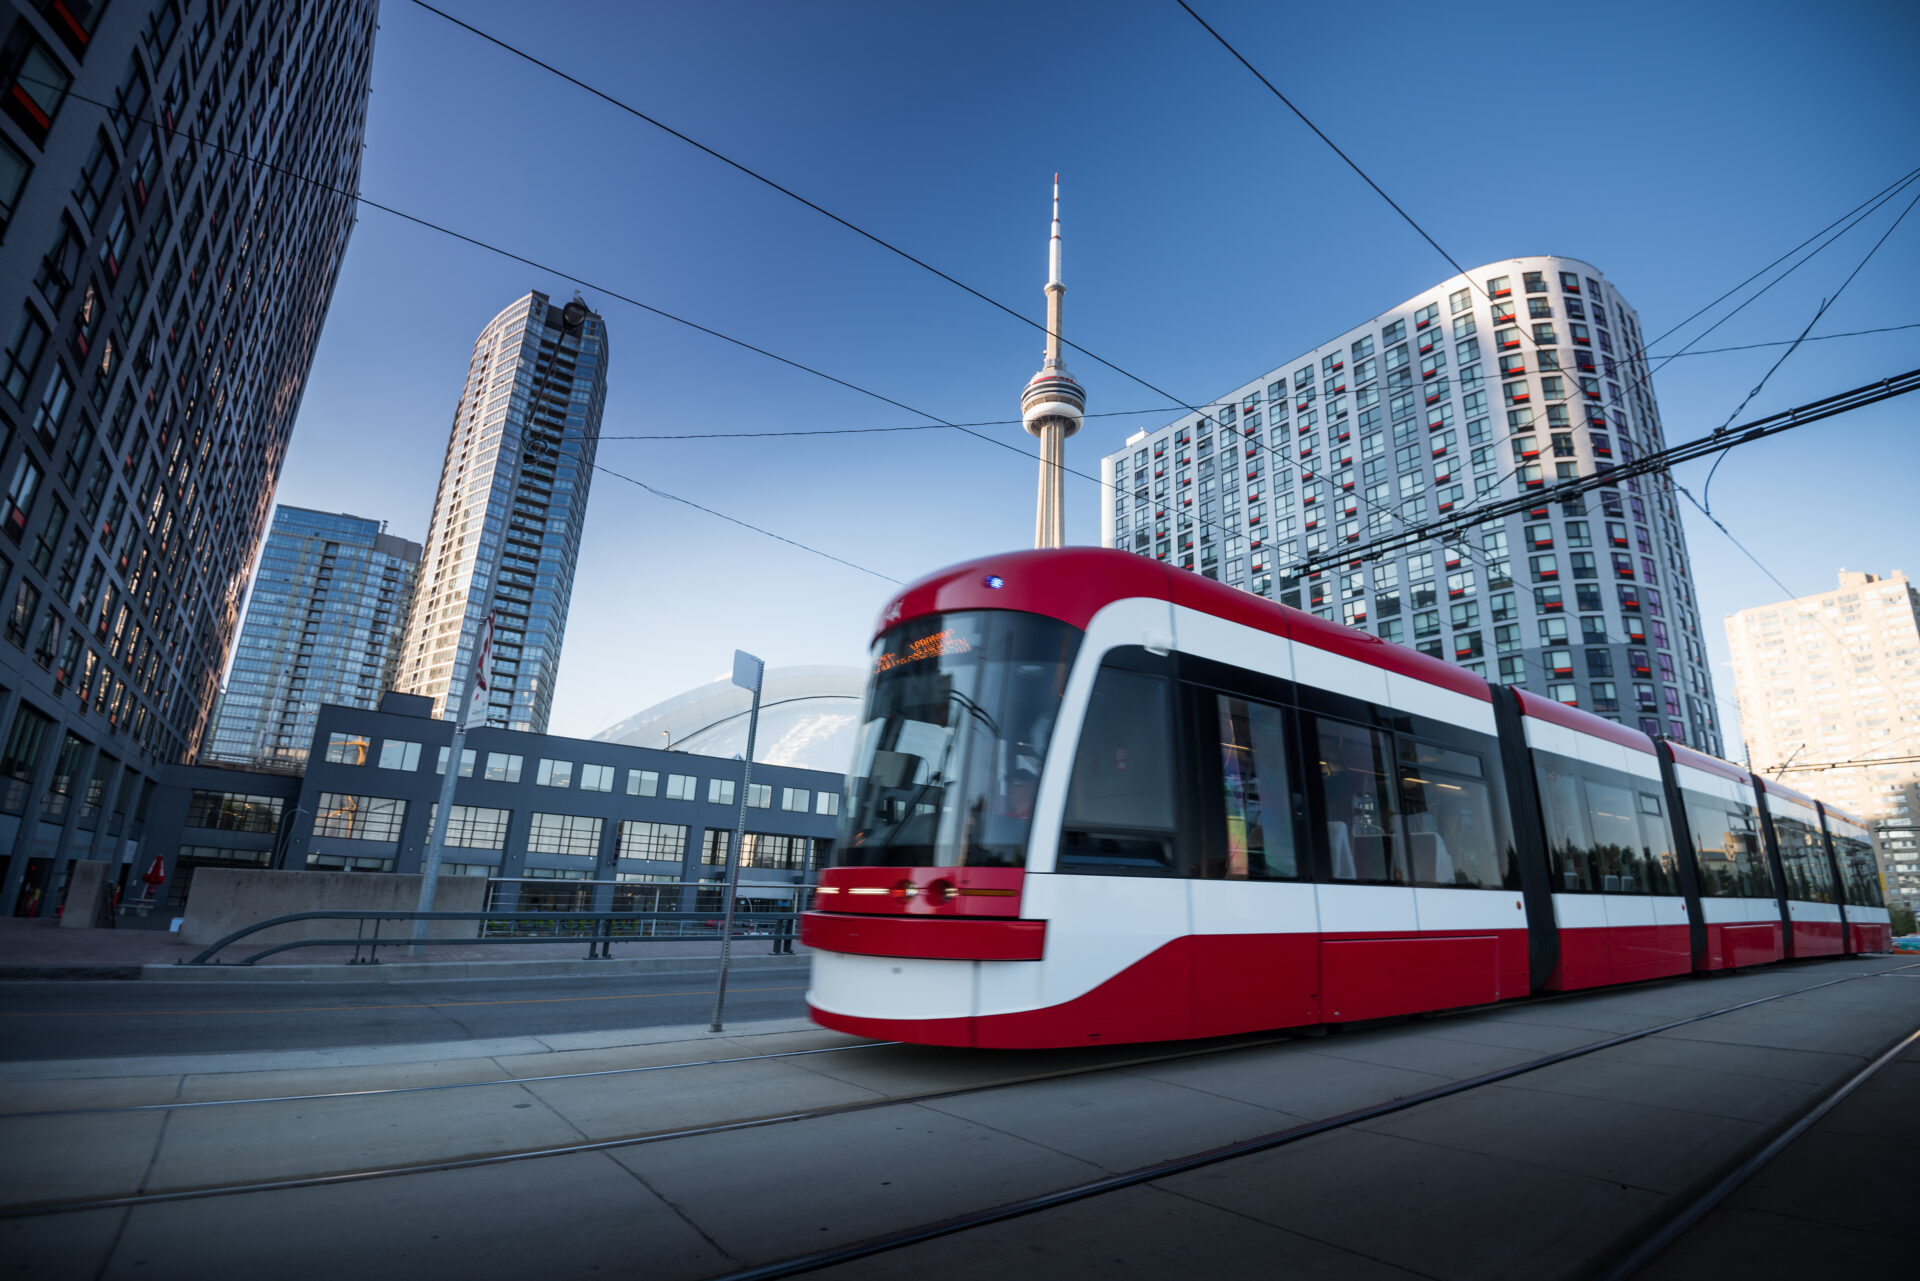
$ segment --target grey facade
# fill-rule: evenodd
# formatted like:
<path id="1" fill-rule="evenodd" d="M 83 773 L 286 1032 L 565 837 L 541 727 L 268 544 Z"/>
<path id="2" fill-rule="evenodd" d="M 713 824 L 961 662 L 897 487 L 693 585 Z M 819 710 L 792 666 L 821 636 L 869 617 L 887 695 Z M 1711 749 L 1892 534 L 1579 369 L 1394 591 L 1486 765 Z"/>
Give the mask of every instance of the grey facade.
<path id="1" fill-rule="evenodd" d="M 235 633 L 246 571 L 260 536 L 354 215 L 377 0 L 216 4 L 203 0 L 77 5 L 10 1 L 0 11 L 0 605 L 7 617 L 0 657 L 0 911 L 51 910 L 66 863 L 80 851 L 118 863 L 138 856 L 139 816 L 163 765 L 195 757 Z"/>
<path id="2" fill-rule="evenodd" d="M 488 723 L 541 734 L 547 726 L 589 493 L 606 390 L 607 336 L 603 320 L 590 311 L 579 334 L 565 333 L 561 309 L 536 290 L 510 305 L 481 330 L 452 427 L 404 645 L 397 688 L 429 697 L 438 715 L 450 697 L 460 697 L 471 656 L 489 611 L 496 617 Z M 523 459 L 512 494 L 515 454 Z"/>
<path id="3" fill-rule="evenodd" d="M 482 727 L 468 734 L 468 764 L 457 787 L 442 875 L 485 876 L 517 884 L 506 903 L 552 904 L 573 883 L 588 882 L 603 895 L 614 886 L 718 882 L 734 832 L 743 763 L 738 760 Z M 207 765 L 170 767 L 156 792 L 148 825 L 148 846 L 167 859 L 169 878 L 153 923 L 181 914 L 194 872 L 203 866 L 417 873 L 441 779 L 439 755 L 451 736 L 451 723 L 430 717 L 426 698 L 388 693 L 378 710 L 327 705 L 320 710 L 304 777 Z M 753 783 L 760 805 L 749 804 L 742 878 L 744 899 L 787 903 L 831 851 L 844 775 L 755 763 Z"/>
<path id="4" fill-rule="evenodd" d="M 380 521 L 280 505 L 262 550 L 233 662 L 202 759 L 290 768 L 304 763 L 321 704 L 375 708 L 383 691 L 392 688 L 421 553 L 421 545 L 383 533 Z"/>
<path id="5" fill-rule="evenodd" d="M 1456 539 L 1369 557 L 1366 542 L 1428 520 L 1469 516 L 1475 505 L 1543 489 L 1556 480 L 1599 474 L 1666 446 L 1636 314 L 1596 268 L 1578 260 L 1544 255 L 1496 263 L 1448 280 L 1221 397 L 1203 412 L 1135 436 L 1103 461 L 1103 541 L 1405 644 L 1483 675 L 1718 754 L 1723 750 L 1685 540 L 1673 485 L 1666 475 L 1627 479 L 1570 501 L 1472 527 Z"/>

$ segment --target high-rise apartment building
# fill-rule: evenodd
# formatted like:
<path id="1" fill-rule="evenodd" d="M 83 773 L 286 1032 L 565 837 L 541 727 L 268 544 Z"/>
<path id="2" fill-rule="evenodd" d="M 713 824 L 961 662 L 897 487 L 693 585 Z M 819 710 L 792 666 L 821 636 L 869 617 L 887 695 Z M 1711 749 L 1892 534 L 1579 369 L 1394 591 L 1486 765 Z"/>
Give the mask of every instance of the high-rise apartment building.
<path id="1" fill-rule="evenodd" d="M 0 10 L 0 606 L 6 615 L 0 667 L 0 855 L 7 859 L 0 909 L 51 910 L 61 868 L 71 857 L 132 857 L 147 790 L 162 763 L 195 756 L 238 623 L 239 606 L 354 217 L 377 0 L 268 0 L 240 5 L 176 0 L 81 4 L 12 2 Z"/>
<path id="2" fill-rule="evenodd" d="M 419 544 L 384 533 L 381 521 L 279 505 L 263 547 L 228 680 L 203 757 L 236 763 L 292 768 L 304 764 L 322 703 L 373 709 L 393 683 L 422 550 Z"/>
<path id="3" fill-rule="evenodd" d="M 1138 433 L 1103 461 L 1103 541 L 1459 663 L 1482 675 L 1717 753 L 1721 742 L 1688 557 L 1672 486 L 1664 476 L 1635 478 L 1464 531 L 1458 538 L 1371 557 L 1368 541 L 1432 519 L 1469 516 L 1476 505 L 1544 489 L 1557 480 L 1602 473 L 1665 445 L 1634 312 L 1596 268 L 1579 260 L 1545 256 L 1509 260 L 1447 280 L 1157 430 Z M 1313 573 L 1296 573 L 1308 557 L 1322 558 Z"/>
<path id="4" fill-rule="evenodd" d="M 563 309 L 535 290 L 509 306 L 481 330 L 452 427 L 403 650 L 397 689 L 432 697 L 437 716 L 462 680 L 489 610 L 495 614 L 488 723 L 538 733 L 546 731 L 592 475 L 606 388 L 607 337 L 603 319 L 589 310 L 576 330 L 567 329 Z M 517 488 L 512 492 L 515 454 L 521 457 Z"/>
<path id="5" fill-rule="evenodd" d="M 1887 576 L 1841 571 L 1836 590 L 1735 613 L 1726 618 L 1742 731 L 1752 769 L 1776 774 L 1862 818 L 1872 830 L 1890 900 L 1920 909 L 1920 763 L 1920 591 L 1899 571 Z"/>

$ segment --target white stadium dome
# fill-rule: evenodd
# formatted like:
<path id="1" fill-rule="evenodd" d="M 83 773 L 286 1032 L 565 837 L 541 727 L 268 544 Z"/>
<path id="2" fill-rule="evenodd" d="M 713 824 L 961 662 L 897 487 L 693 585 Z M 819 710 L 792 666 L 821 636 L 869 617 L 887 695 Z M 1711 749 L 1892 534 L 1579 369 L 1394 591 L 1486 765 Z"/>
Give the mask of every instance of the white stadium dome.
<path id="1" fill-rule="evenodd" d="M 866 680 L 862 669 L 839 666 L 795 666 L 765 671 L 755 756 L 756 762 L 841 773 L 849 769 Z M 600 740 L 728 758 L 745 755 L 751 695 L 723 678 L 670 698 L 621 721 L 594 736 Z"/>

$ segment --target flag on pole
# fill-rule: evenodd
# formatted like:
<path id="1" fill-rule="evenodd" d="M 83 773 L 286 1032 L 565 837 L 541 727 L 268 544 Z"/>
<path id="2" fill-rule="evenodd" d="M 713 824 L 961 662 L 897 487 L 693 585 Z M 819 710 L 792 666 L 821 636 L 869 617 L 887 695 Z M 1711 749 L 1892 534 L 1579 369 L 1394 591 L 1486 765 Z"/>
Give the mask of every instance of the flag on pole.
<path id="1" fill-rule="evenodd" d="M 486 724 L 489 706 L 491 653 L 494 628 L 494 615 L 490 612 L 487 617 L 482 635 L 480 648 L 471 679 L 467 711 L 462 728 L 469 729 Z"/>

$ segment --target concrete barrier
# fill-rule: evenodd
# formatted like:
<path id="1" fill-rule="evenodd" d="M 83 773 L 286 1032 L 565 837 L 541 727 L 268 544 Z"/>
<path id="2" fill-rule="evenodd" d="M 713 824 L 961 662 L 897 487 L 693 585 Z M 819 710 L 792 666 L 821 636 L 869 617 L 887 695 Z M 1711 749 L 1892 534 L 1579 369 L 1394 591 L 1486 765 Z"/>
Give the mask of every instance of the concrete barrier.
<path id="1" fill-rule="evenodd" d="M 71 866 L 71 876 L 60 922 L 61 928 L 95 928 L 112 922 L 108 880 L 109 864 L 99 860 L 75 860 Z"/>
<path id="2" fill-rule="evenodd" d="M 185 942 L 207 945 L 245 926 L 277 916 L 303 912 L 333 910 L 412 910 L 417 906 L 421 877 L 413 874 L 201 868 L 195 872 L 180 933 Z M 357 921 L 317 920 L 292 923 L 254 934 L 234 947 L 257 948 L 304 938 L 350 938 L 361 928 Z M 434 906 L 436 911 L 480 911 L 485 908 L 486 878 L 440 877 Z M 430 937 L 442 939 L 477 938 L 480 921 L 445 921 L 432 924 Z M 380 930 L 384 937 L 404 936 L 412 930 L 411 922 L 383 922 Z"/>

